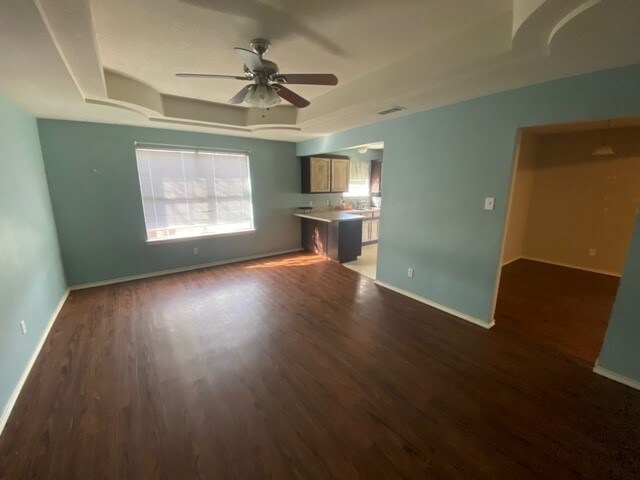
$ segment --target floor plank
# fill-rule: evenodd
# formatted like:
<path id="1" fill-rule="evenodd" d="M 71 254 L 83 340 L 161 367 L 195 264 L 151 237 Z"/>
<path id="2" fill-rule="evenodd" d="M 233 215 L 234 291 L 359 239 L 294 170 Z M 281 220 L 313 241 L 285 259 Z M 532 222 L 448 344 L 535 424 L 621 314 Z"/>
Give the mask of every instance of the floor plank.
<path id="1" fill-rule="evenodd" d="M 322 257 L 298 254 L 72 292 L 49 336 L 0 439 L 0 479 L 255 479 L 592 478 L 639 478 L 640 471 L 640 393 L 596 375 L 567 355 L 506 331 L 485 330 L 375 285 L 373 281 Z"/>
<path id="2" fill-rule="evenodd" d="M 591 366 L 595 365 L 602 345 L 613 306 L 620 279 L 616 277 L 524 259 L 520 259 L 503 267 L 500 282 L 495 319 L 497 328 L 528 338 L 580 360 Z"/>

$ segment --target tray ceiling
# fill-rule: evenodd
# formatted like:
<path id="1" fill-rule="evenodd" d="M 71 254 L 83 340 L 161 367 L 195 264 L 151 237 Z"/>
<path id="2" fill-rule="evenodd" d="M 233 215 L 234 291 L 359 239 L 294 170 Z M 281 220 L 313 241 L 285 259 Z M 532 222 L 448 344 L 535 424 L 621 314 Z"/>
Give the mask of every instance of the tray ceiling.
<path id="1" fill-rule="evenodd" d="M 363 0 L 326 0 L 322 2 L 228 0 L 5 0 L 0 6 L 0 90 L 39 117 L 56 118 L 172 128 L 295 141 L 512 88 L 591 71 L 640 62 L 640 32 L 634 19 L 640 18 L 640 2 L 619 0 L 414 0 L 377 1 Z M 284 103 L 268 111 L 227 105 L 226 101 L 245 84 L 241 81 L 175 78 L 174 72 L 187 71 L 241 75 L 243 66 L 232 50 L 234 46 L 247 47 L 250 39 L 263 36 L 273 43 L 265 58 L 277 62 L 283 73 L 336 73 L 339 86 L 290 86 L 311 101 L 311 106 L 299 110 Z M 376 114 L 397 104 L 407 108 L 384 118 Z"/>

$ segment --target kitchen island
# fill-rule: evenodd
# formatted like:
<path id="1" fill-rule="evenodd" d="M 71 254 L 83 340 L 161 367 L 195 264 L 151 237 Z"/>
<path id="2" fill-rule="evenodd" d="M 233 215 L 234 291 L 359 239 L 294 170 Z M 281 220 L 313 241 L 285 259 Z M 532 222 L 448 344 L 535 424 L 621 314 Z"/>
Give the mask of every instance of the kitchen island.
<path id="1" fill-rule="evenodd" d="M 307 251 L 326 256 L 341 263 L 355 260 L 361 255 L 362 233 L 362 227 L 363 217 L 360 215 L 347 213 L 347 211 L 335 210 L 322 211 L 306 213 L 297 213 L 293 215 L 301 218 L 301 239 L 302 247 Z"/>

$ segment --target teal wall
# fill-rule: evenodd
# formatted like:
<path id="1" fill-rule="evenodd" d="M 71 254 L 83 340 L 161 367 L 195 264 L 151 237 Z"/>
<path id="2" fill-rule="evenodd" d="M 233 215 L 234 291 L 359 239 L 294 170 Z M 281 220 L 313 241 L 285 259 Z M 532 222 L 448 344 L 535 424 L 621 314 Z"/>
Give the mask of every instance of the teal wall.
<path id="1" fill-rule="evenodd" d="M 36 125 L 36 120 L 9 101 L 0 96 L 0 243 L 2 250 L 0 257 L 0 414 L 4 410 L 42 336 L 51 316 L 66 290 L 66 286 L 60 256 Z M 19 323 L 23 319 L 27 324 L 27 335 L 22 335 Z"/>
<path id="2" fill-rule="evenodd" d="M 378 279 L 488 323 L 492 320 L 494 293 L 497 280 L 517 129 L 521 127 L 636 115 L 640 115 L 640 65 L 559 80 L 475 99 L 444 107 L 378 123 L 299 143 L 296 150 L 299 155 L 309 155 L 376 141 L 384 141 L 384 202 L 382 211 Z M 495 211 L 482 210 L 485 196 L 496 197 Z M 415 267 L 415 278 L 407 278 L 407 267 Z"/>
<path id="3" fill-rule="evenodd" d="M 102 124 L 49 120 L 37 120 L 65 270 L 70 285 L 76 285 L 291 249 L 300 247 L 299 220 L 291 215 L 302 200 L 300 192 L 300 162 L 295 156 L 295 144 L 198 133 Z M 137 173 L 134 141 L 250 151 L 250 164 L 256 233 L 235 236 L 214 237 L 170 243 L 147 245 L 146 234 Z M 199 255 L 193 255 L 193 247 L 198 247 Z"/>
<path id="4" fill-rule="evenodd" d="M 637 219 L 628 257 L 602 350 L 598 361 L 598 365 L 626 377 L 640 381 L 640 215 Z"/>
<path id="5" fill-rule="evenodd" d="M 492 95 L 299 143 L 296 148 L 293 144 L 176 131 L 49 120 L 38 121 L 40 137 L 67 278 L 74 285 L 299 247 L 299 222 L 290 215 L 296 206 L 323 200 L 320 196 L 300 195 L 300 163 L 295 156 L 337 151 L 355 145 L 384 140 L 385 171 L 378 279 L 487 323 L 491 322 L 517 130 L 522 127 L 616 117 L 640 115 L 640 65 L 564 79 Z M 206 239 L 159 245 L 146 245 L 133 145 L 134 141 L 251 150 L 251 167 L 257 232 L 253 235 Z M 639 334 L 640 311 L 632 289 L 637 284 L 640 252 L 640 233 L 636 231 L 629 261 L 601 357 L 600 366 L 639 379 L 640 349 L 632 349 Z M 497 198 L 495 211 L 482 210 L 485 195 Z M 415 278 L 406 277 L 407 266 L 415 268 Z M 192 255 L 194 245 L 200 248 L 200 256 Z"/>

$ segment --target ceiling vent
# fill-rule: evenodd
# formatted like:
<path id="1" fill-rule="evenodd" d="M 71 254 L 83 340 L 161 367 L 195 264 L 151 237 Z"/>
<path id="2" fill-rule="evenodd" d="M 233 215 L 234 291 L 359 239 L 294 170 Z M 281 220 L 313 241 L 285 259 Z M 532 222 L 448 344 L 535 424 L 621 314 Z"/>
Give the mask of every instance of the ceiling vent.
<path id="1" fill-rule="evenodd" d="M 407 109 L 405 108 L 407 107 L 395 106 L 394 107 L 378 112 L 378 115 L 386 115 L 400 111 Z"/>

